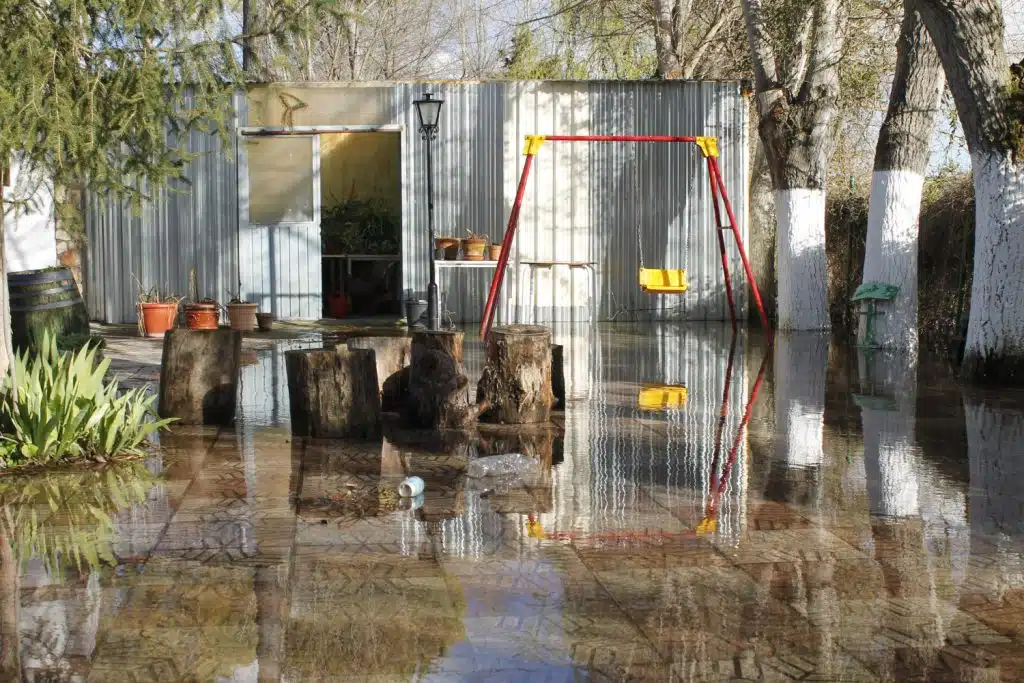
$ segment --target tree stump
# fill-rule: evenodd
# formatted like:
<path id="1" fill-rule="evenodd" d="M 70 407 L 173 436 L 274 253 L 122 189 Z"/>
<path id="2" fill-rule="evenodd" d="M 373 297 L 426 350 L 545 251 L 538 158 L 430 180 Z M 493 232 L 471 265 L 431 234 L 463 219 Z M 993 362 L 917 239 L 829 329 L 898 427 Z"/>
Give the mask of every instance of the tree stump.
<path id="1" fill-rule="evenodd" d="M 479 415 L 482 422 L 509 424 L 528 424 L 548 421 L 554 399 L 552 391 L 552 355 L 550 330 L 539 326 L 511 325 L 493 328 L 487 341 L 486 364 L 477 389 L 477 403 L 489 406 Z"/>
<path id="2" fill-rule="evenodd" d="M 552 391 L 554 399 L 553 410 L 564 410 L 566 400 L 564 366 L 564 348 L 562 345 L 552 344 L 551 349 L 552 358 L 551 373 L 551 377 Z"/>
<path id="3" fill-rule="evenodd" d="M 480 408 L 469 404 L 468 381 L 462 365 L 463 333 L 448 331 L 417 331 L 413 337 L 408 392 L 405 402 L 405 413 L 407 421 L 411 426 L 429 429 L 462 429 L 475 422 Z"/>
<path id="4" fill-rule="evenodd" d="M 175 328 L 164 336 L 159 392 L 158 413 L 162 418 L 179 417 L 179 425 L 229 425 L 234 422 L 236 412 L 242 337 L 240 332 L 230 330 L 196 331 Z"/>
<path id="5" fill-rule="evenodd" d="M 347 340 L 347 348 L 351 350 L 360 349 L 373 349 L 376 356 L 376 366 L 378 386 L 382 401 L 382 410 L 389 411 L 398 410 L 397 401 L 402 395 L 401 389 L 397 393 L 389 390 L 395 381 L 402 381 L 397 378 L 389 383 L 389 381 L 409 365 L 411 356 L 411 337 L 384 337 L 377 336 L 373 337 L 355 337 Z M 385 387 L 389 388 L 387 399 L 385 400 Z"/>
<path id="6" fill-rule="evenodd" d="M 291 412 L 292 434 L 316 438 L 378 438 L 381 431 L 380 395 L 377 382 L 375 352 L 370 349 L 349 350 L 345 345 L 332 349 L 301 350 L 288 352 L 285 357 Z"/>

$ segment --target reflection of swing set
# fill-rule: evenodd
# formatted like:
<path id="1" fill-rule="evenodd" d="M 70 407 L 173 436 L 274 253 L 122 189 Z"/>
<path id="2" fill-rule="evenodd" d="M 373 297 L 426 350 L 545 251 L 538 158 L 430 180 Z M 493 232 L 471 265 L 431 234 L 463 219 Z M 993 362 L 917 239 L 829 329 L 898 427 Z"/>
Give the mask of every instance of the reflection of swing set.
<path id="1" fill-rule="evenodd" d="M 621 543 L 642 540 L 666 541 L 672 539 L 686 539 L 715 533 L 718 528 L 718 518 L 721 499 L 726 489 L 728 480 L 737 459 L 740 445 L 751 417 L 751 410 L 755 403 L 766 372 L 769 352 L 765 353 L 727 457 L 719 475 L 718 470 L 721 459 L 725 426 L 728 414 L 728 407 L 737 341 L 735 332 L 731 341 L 720 412 L 715 431 L 713 457 L 710 469 L 709 494 L 704 516 L 694 529 L 680 532 L 616 531 L 593 534 L 577 534 L 573 532 L 545 532 L 541 524 L 532 513 L 527 518 L 527 537 L 545 540 L 562 541 L 596 541 Z"/>
<path id="2" fill-rule="evenodd" d="M 719 151 L 716 137 L 702 136 L 632 136 L 556 135 L 544 136 L 526 136 L 525 161 L 503 241 L 500 256 L 491 283 L 480 329 L 481 337 L 486 340 L 494 320 L 497 308 L 496 303 L 507 266 L 512 243 L 517 229 L 528 180 L 534 158 L 546 142 L 657 143 L 686 143 L 695 145 L 705 159 L 708 171 L 730 316 L 734 329 L 737 324 L 737 320 L 723 232 L 728 230 L 732 232 L 764 328 L 770 339 L 771 331 L 758 289 L 737 226 L 737 220 L 727 194 L 718 161 Z M 642 260 L 642 245 L 638 245 L 641 261 L 638 273 L 638 284 L 642 291 L 651 294 L 683 294 L 688 288 L 685 269 L 668 269 L 646 268 Z M 640 240 L 639 222 L 637 228 L 638 244 Z M 678 394 L 670 401 L 677 401 Z"/>

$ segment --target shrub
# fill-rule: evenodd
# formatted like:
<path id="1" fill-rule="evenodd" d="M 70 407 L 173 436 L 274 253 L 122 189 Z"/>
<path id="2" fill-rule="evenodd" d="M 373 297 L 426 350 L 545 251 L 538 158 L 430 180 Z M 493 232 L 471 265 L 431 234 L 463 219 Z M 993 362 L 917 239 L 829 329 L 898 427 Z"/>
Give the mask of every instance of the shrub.
<path id="1" fill-rule="evenodd" d="M 104 460 L 108 456 L 140 454 L 144 443 L 151 434 L 165 427 L 172 420 L 158 420 L 153 407 L 156 396 L 149 396 L 140 388 L 119 395 L 117 381 L 105 382 L 109 361 L 96 362 L 96 348 L 91 345 L 76 352 L 61 353 L 52 337 L 46 335 L 38 352 L 34 356 L 26 352 L 16 355 L 12 376 L 5 377 L 0 404 L 0 468 L 36 464 L 56 464 L 77 459 Z"/>

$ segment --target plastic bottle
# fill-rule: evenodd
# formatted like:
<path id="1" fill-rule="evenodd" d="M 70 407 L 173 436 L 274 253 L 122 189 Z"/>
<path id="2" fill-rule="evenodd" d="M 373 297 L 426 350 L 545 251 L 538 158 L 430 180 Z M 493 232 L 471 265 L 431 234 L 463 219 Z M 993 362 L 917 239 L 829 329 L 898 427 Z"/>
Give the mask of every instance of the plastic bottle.
<path id="1" fill-rule="evenodd" d="M 537 472 L 538 461 L 534 458 L 518 453 L 508 453 L 478 458 L 470 461 L 466 473 L 468 477 L 475 478 L 517 476 L 531 475 Z"/>

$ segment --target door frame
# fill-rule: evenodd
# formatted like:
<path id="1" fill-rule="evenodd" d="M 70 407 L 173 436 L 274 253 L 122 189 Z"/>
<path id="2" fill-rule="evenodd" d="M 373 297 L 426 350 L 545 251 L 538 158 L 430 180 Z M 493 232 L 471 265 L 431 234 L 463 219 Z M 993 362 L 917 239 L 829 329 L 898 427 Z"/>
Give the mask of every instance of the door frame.
<path id="1" fill-rule="evenodd" d="M 314 206 L 314 219 L 318 229 L 321 218 L 322 201 L 320 183 L 320 135 L 336 133 L 400 133 L 400 146 L 405 144 L 405 124 L 383 124 L 379 125 L 331 125 L 309 126 L 237 126 L 236 131 L 238 218 L 235 249 L 237 287 L 242 290 L 242 268 L 240 248 L 242 232 L 252 226 L 249 220 L 249 166 L 245 143 L 245 138 L 298 136 L 313 138 L 313 148 Z M 402 182 L 402 229 L 404 234 L 407 196 Z M 300 225 L 295 223 L 281 223 L 277 225 Z M 404 165 L 400 150 L 400 165 Z M 400 177 L 404 170 L 400 168 Z"/>

